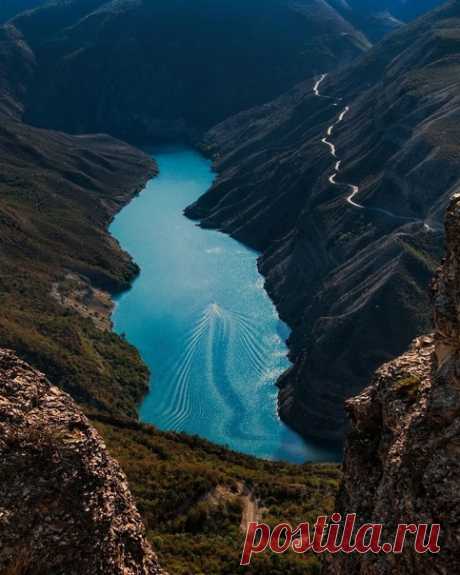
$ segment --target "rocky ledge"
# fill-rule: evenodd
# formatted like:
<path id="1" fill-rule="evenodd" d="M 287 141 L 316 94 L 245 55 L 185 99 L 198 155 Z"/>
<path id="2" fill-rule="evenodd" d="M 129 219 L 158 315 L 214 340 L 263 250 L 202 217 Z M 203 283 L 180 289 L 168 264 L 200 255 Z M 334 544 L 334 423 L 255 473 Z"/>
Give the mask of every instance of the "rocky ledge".
<path id="1" fill-rule="evenodd" d="M 146 540 L 142 521 L 129 491 L 126 478 L 119 466 L 108 454 L 102 440 L 70 397 L 51 385 L 44 376 L 19 359 L 10 351 L 0 350 L 0 572 L 4 575 L 34 574 L 99 575 L 151 575 L 163 573 L 152 550 Z"/>
<path id="2" fill-rule="evenodd" d="M 356 512 L 361 520 L 384 524 L 390 542 L 398 523 L 441 523 L 440 554 L 417 554 L 409 541 L 402 555 L 338 555 L 330 558 L 325 567 L 326 575 L 448 574 L 460 572 L 460 493 L 458 487 L 460 466 L 460 194 L 452 198 L 446 219 L 446 257 L 434 283 L 433 291 L 435 335 L 417 338 L 407 353 L 382 367 L 377 373 L 371 385 L 360 395 L 346 403 L 353 426 L 348 438 L 344 467 L 344 479 L 338 502 L 339 511 Z"/>

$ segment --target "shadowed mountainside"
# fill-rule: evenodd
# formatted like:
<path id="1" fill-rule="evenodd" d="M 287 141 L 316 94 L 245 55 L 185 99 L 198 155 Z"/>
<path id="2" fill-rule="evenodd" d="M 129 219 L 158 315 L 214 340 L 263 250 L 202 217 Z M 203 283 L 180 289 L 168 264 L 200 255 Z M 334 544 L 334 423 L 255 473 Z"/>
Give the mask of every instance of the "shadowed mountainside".
<path id="1" fill-rule="evenodd" d="M 77 130 L 104 129 L 112 122 L 119 133 L 128 134 L 123 114 L 145 100 L 124 91 L 110 93 L 111 82 L 91 84 L 106 62 L 94 58 L 93 41 L 116 38 L 104 32 L 131 10 L 144 3 L 113 2 L 98 13 L 99 0 L 82 0 L 54 6 L 19 19 L 21 25 L 3 28 L 0 37 L 1 151 L 0 256 L 2 262 L 0 344 L 13 348 L 77 400 L 96 425 L 125 470 L 155 550 L 166 568 L 177 575 L 193 572 L 234 573 L 240 552 L 245 493 L 250 493 L 266 523 L 311 521 L 332 511 L 338 475 L 337 466 L 317 465 L 294 466 L 255 460 L 195 438 L 159 431 L 137 422 L 136 405 L 144 393 L 148 374 L 137 353 L 122 339 L 109 332 L 100 293 L 126 288 L 138 269 L 105 232 L 113 213 L 128 201 L 156 168 L 146 156 L 110 136 L 74 136 L 29 127 L 17 121 L 25 114 Z M 452 82 L 446 86 L 444 67 L 457 42 L 451 14 L 445 24 L 430 21 L 405 41 L 399 36 L 386 46 L 386 55 L 374 51 L 351 72 L 326 79 L 320 90 L 334 100 L 310 97 L 313 82 L 307 82 L 279 101 L 233 119 L 212 133 L 210 145 L 218 136 L 224 172 L 216 186 L 229 194 L 223 203 L 227 230 L 267 251 L 262 263 L 271 293 L 294 328 L 292 347 L 296 364 L 284 387 L 283 414 L 304 431 L 305 416 L 312 427 L 311 413 L 325 407 L 318 432 L 328 416 L 335 417 L 343 395 L 350 393 L 347 379 L 341 389 L 337 373 L 351 365 L 350 380 L 362 382 L 373 364 L 396 351 L 427 321 L 421 286 L 413 302 L 415 280 L 422 286 L 432 271 L 440 247 L 439 234 L 417 222 L 403 227 L 352 209 L 345 210 L 344 191 L 326 184 L 332 162 L 328 148 L 319 141 L 338 112 L 335 98 L 350 97 L 352 112 L 334 136 L 344 164 L 341 177 L 359 180 L 365 200 L 428 221 L 434 229 L 443 205 L 439 190 L 455 186 L 456 146 L 445 148 L 445 129 L 455 142 L 455 125 L 451 116 L 456 63 L 451 61 Z M 318 558 L 289 555 L 259 557 L 252 570 L 257 575 L 289 572 L 293 575 L 318 572 Z M 321 71 L 356 53 L 356 36 L 353 31 L 330 50 L 328 33 L 319 55 L 315 38 L 313 73 Z M 169 133 L 180 112 L 159 129 L 150 106 L 129 137 Z M 399 194 L 388 199 L 386 143 L 394 146 L 399 177 L 389 179 Z M 428 94 L 410 73 L 404 85 L 393 76 L 415 69 L 429 74 Z M 137 42 L 127 17 L 123 48 Z M 301 403 L 308 394 L 305 373 L 318 377 L 311 384 L 312 406 Z M 67 49 L 65 60 L 56 62 L 51 40 Z M 81 75 L 78 86 L 71 83 L 69 73 L 88 69 L 95 75 Z M 325 363 L 332 375 L 327 395 L 321 385 Z M 414 164 L 418 149 L 419 136 L 423 144 L 421 168 Z M 376 357 L 356 353 L 356 349 L 377 349 Z M 130 58 L 116 64 L 131 65 L 139 53 L 137 46 Z M 366 181 L 366 169 L 377 166 L 375 179 Z M 388 62 L 406 49 L 394 71 Z M 349 362 L 353 354 L 359 358 L 361 373 Z M 76 89 L 83 106 L 70 97 L 70 88 Z M 446 170 L 439 171 L 439 158 L 446 156 Z M 198 111 L 186 119 L 194 129 Z M 428 175 L 435 184 L 427 191 L 424 182 Z M 428 201 L 433 201 L 433 210 L 426 219 Z M 383 84 L 377 83 L 384 70 L 388 77 Z M 408 124 L 401 125 L 402 111 L 408 116 Z M 406 157 L 399 149 L 404 145 L 411 153 Z M 373 103 L 375 115 L 364 114 Z M 107 57 L 103 42 L 97 51 Z M 445 109 L 449 124 L 441 124 Z M 385 339 L 392 349 L 379 347 Z M 59 85 L 45 85 L 53 77 Z M 353 122 L 357 133 L 346 129 Z M 130 126 L 137 118 L 127 115 Z M 160 71 L 163 60 L 154 60 Z"/>
<path id="2" fill-rule="evenodd" d="M 452 2 L 389 37 L 347 70 L 327 77 L 320 86 L 321 97 L 314 96 L 311 80 L 271 103 L 232 118 L 208 132 L 203 148 L 215 157 L 218 177 L 213 188 L 186 212 L 204 225 L 218 228 L 263 251 L 259 265 L 267 280 L 266 285 L 284 320 L 294 329 L 290 343 L 294 367 L 281 378 L 280 406 L 282 417 L 305 435 L 340 439 L 344 426 L 343 400 L 362 389 L 372 371 L 383 362 L 403 352 L 416 334 L 426 331 L 431 323 L 426 288 L 440 257 L 442 246 L 441 218 L 450 194 L 458 187 L 460 174 L 458 147 L 460 19 L 460 3 Z M 337 158 L 322 140 L 345 106 L 350 107 L 342 122 L 331 130 Z M 354 204 L 349 202 L 349 186 L 340 182 L 360 185 Z M 337 160 L 342 160 L 336 177 L 330 181 Z"/>
<path id="3" fill-rule="evenodd" d="M 339 476 L 337 465 L 293 465 L 260 461 L 185 435 L 162 433 L 137 421 L 137 407 L 146 389 L 149 372 L 134 348 L 110 331 L 111 294 L 127 288 L 139 269 L 106 231 L 113 214 L 128 202 L 157 169 L 149 157 L 120 141 L 102 134 L 76 136 L 32 127 L 20 122 L 28 82 L 37 71 L 37 59 L 14 26 L 0 29 L 0 265 L 0 345 L 13 349 L 21 358 L 43 371 L 52 383 L 70 394 L 96 425 L 126 473 L 151 541 L 163 565 L 176 575 L 187 575 L 192 572 L 234 573 L 239 560 L 248 499 L 257 506 L 257 514 L 273 526 L 286 517 L 293 522 L 331 512 Z M 91 428 L 70 416 L 69 426 L 64 408 L 72 403 L 68 397 L 62 404 L 33 392 L 33 413 L 26 413 L 22 435 L 10 438 L 6 430 L 11 411 L 19 421 L 19 398 L 5 399 L 6 391 L 21 382 L 19 394 L 27 392 L 15 367 L 7 372 L 0 388 L 3 432 L 0 444 L 7 451 L 9 463 L 1 466 L 2 486 L 14 483 L 14 489 L 7 489 L 1 505 L 19 519 L 0 528 L 0 562 L 10 575 L 31 573 L 30 562 L 36 574 L 42 566 L 49 575 L 49 565 L 68 561 L 68 544 L 82 560 L 65 567 L 66 572 L 111 572 L 110 562 L 123 566 L 126 574 L 134 565 L 133 556 L 139 557 L 141 526 L 121 510 L 127 499 L 116 497 L 119 484 L 111 483 L 107 499 L 103 479 L 106 457 Z M 279 559 L 265 555 L 253 566 L 258 575 L 289 571 L 294 575 L 318 573 L 319 563 L 315 556 L 305 561 L 292 553 Z M 100 456 L 95 467 L 76 455 L 83 428 L 91 453 Z M 93 497 L 103 501 L 104 513 L 96 513 L 96 506 L 90 507 L 90 517 L 78 506 Z M 64 554 L 48 541 L 58 533 Z M 68 498 L 64 519 L 59 488 Z M 50 402 L 58 409 L 57 417 L 50 421 Z M 98 565 L 93 569 L 94 549 L 100 552 Z M 122 558 L 117 555 L 125 542 L 128 547 Z M 19 491 L 31 480 L 31 491 Z M 51 398 L 64 397 L 54 390 Z M 7 521 L 1 508 L 0 521 Z M 14 482 L 21 473 L 25 480 Z M 110 529 L 115 516 L 115 533 Z M 118 530 L 120 517 L 125 525 Z M 12 364 L 24 365 L 15 358 Z"/>
<path id="4" fill-rule="evenodd" d="M 397 18 L 406 22 L 415 18 L 433 9 L 438 5 L 443 3 L 443 0 L 332 0 L 331 3 L 335 4 L 343 9 L 350 9 L 356 12 L 378 13 L 379 12 L 387 11 Z"/>
<path id="5" fill-rule="evenodd" d="M 35 8 L 41 4 L 45 4 L 46 0 L 4 0 L 0 5 L 0 24 L 6 21 L 20 13 L 26 10 L 30 9 Z"/>
<path id="6" fill-rule="evenodd" d="M 53 295 L 54 286 L 63 282 L 69 273 L 80 275 L 83 282 L 91 282 L 94 287 L 114 292 L 126 289 L 139 269 L 107 233 L 107 227 L 114 213 L 132 197 L 156 169 L 149 157 L 121 142 L 104 135 L 74 137 L 61 133 L 36 129 L 3 117 L 0 132 L 1 197 L 0 204 L 0 257 L 2 263 L 0 277 L 0 298 L 3 311 L 0 320 L 0 341 L 3 346 L 14 349 L 79 401 L 110 411 L 122 407 L 131 414 L 136 414 L 136 405 L 146 390 L 148 375 L 135 350 L 119 337 L 109 332 L 101 332 L 91 319 L 86 319 L 61 304 Z"/>
<path id="7" fill-rule="evenodd" d="M 191 137 L 232 114 L 271 99 L 317 71 L 328 70 L 350 61 L 370 46 L 365 37 L 323 0 L 257 0 L 249 2 L 230 0 L 159 0 L 120 0 L 109 2 L 98 0 L 74 0 L 70 2 L 55 2 L 16 18 L 12 23 L 23 35 L 24 40 L 35 55 L 37 66 L 33 80 L 28 85 L 25 119 L 35 125 L 78 133 L 101 131 L 133 141 L 153 141 Z"/>
<path id="8" fill-rule="evenodd" d="M 341 15 L 365 33 L 368 38 L 372 41 L 378 41 L 385 35 L 397 29 L 406 23 L 431 10 L 445 1 L 443 0 L 330 0 L 330 4 L 336 8 Z"/>

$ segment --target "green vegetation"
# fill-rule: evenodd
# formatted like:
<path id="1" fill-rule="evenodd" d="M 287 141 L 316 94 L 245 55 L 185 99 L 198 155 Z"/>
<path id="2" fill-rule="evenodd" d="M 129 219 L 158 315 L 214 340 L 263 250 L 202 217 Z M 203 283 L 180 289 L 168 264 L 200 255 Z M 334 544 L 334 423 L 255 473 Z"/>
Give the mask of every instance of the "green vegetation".
<path id="1" fill-rule="evenodd" d="M 119 422 L 101 417 L 94 423 L 104 437 L 111 452 L 127 473 L 130 485 L 147 528 L 148 534 L 163 567 L 176 575 L 234 575 L 239 572 L 247 574 L 313 574 L 319 571 L 319 559 L 311 554 L 301 558 L 293 553 L 275 557 L 269 553 L 257 557 L 250 568 L 240 568 L 239 563 L 244 537 L 241 527 L 244 499 L 241 495 L 241 486 L 257 500 L 257 506 L 263 521 L 272 526 L 287 521 L 295 525 L 304 521 L 314 522 L 318 515 L 330 513 L 333 509 L 340 474 L 338 465 L 307 464 L 300 466 L 259 460 L 239 454 L 197 438 L 181 434 L 159 432 L 150 426 Z"/>
<path id="2" fill-rule="evenodd" d="M 439 266 L 439 260 L 434 258 L 431 253 L 427 250 L 420 249 L 420 248 L 413 245 L 407 241 L 400 241 L 400 244 L 403 250 L 409 255 L 418 260 L 421 265 L 424 266 L 429 273 L 434 274 Z"/>
<path id="3" fill-rule="evenodd" d="M 136 350 L 115 334 L 98 330 L 91 320 L 82 318 L 75 312 L 65 310 L 50 298 L 46 283 L 26 284 L 22 291 L 17 284 L 17 279 L 0 275 L 0 304 L 3 310 L 0 322 L 0 346 L 14 350 L 33 365 L 47 374 L 51 381 L 69 393 L 79 402 L 85 404 L 90 411 L 95 409 L 105 412 L 136 416 L 136 405 L 146 388 L 148 376 L 148 370 L 141 361 Z"/>
<path id="4" fill-rule="evenodd" d="M 88 410 L 136 417 L 136 407 L 146 390 L 148 373 L 136 350 L 115 334 L 98 330 L 93 322 L 60 305 L 52 295 L 53 285 L 64 280 L 69 270 L 84 275 L 100 288 L 118 291 L 127 287 L 137 271 L 137 267 L 104 230 L 119 203 L 127 201 L 153 170 L 152 162 L 148 157 L 130 147 L 107 137 L 74 137 L 39 130 L 17 123 L 5 121 L 0 133 L 0 303 L 2 310 L 0 321 L 0 346 L 15 350 L 20 356 L 45 373 L 52 382 L 68 392 Z"/>

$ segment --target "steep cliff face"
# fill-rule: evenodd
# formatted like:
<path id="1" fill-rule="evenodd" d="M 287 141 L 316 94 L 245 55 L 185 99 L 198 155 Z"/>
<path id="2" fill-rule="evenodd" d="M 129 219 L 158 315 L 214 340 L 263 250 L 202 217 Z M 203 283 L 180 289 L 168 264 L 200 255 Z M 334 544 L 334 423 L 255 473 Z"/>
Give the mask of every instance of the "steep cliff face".
<path id="1" fill-rule="evenodd" d="M 456 573 L 460 568 L 460 495 L 458 490 L 460 442 L 460 240 L 460 195 L 453 198 L 447 213 L 446 224 L 447 255 L 435 281 L 434 300 L 435 335 L 418 338 L 407 353 L 380 369 L 371 385 L 359 396 L 347 402 L 353 429 L 348 438 L 344 468 L 344 480 L 338 502 L 342 513 L 356 512 L 362 520 L 385 524 L 387 533 L 393 534 L 398 523 L 441 523 L 441 552 L 434 556 L 417 554 L 409 543 L 402 555 L 354 556 L 338 556 L 331 559 L 324 571 L 331 575 L 360 575 Z"/>
<path id="2" fill-rule="evenodd" d="M 186 212 L 205 226 L 219 228 L 262 251 L 260 265 L 267 287 L 283 318 L 293 329 L 289 344 L 294 367 L 281 380 L 280 407 L 282 417 L 304 435 L 335 439 L 342 437 L 345 421 L 343 401 L 362 390 L 377 367 L 405 350 L 416 335 L 430 331 L 431 317 L 426 289 L 442 255 L 442 217 L 449 197 L 460 185 L 458 116 L 459 104 L 460 3 L 454 1 L 390 36 L 347 69 L 325 78 L 317 96 L 312 89 L 319 76 L 271 103 L 236 116 L 210 130 L 203 146 L 215 158 L 218 177 L 213 188 Z M 323 139 L 334 124 L 329 140 L 335 145 L 335 158 Z M 359 186 L 358 195 L 350 202 L 351 184 Z"/>
<path id="3" fill-rule="evenodd" d="M 143 526 L 128 487 L 126 478 L 118 465 L 108 454 L 102 440 L 70 397 L 51 385 L 42 374 L 32 369 L 9 351 L 0 350 L 0 573 L 7 575 L 45 574 L 88 575 L 156 575 L 162 573 L 155 556 L 145 538 Z"/>

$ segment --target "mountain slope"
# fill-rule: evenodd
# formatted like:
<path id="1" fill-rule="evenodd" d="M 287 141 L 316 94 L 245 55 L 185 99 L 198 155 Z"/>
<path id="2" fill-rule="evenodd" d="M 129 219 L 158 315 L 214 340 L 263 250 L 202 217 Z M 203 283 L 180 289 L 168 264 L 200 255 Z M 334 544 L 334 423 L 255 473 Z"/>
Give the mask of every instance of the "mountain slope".
<path id="1" fill-rule="evenodd" d="M 281 378 L 280 406 L 282 417 L 305 435 L 336 439 L 343 435 L 343 400 L 363 388 L 370 373 L 384 361 L 404 351 L 414 336 L 430 328 L 427 286 L 441 253 L 442 239 L 440 220 L 450 194 L 459 186 L 458 124 L 460 63 L 459 2 L 452 2 L 389 37 L 348 69 L 326 78 L 319 88 L 324 97 L 314 96 L 312 79 L 274 102 L 236 116 L 210 131 L 203 147 L 214 156 L 219 175 L 213 188 L 186 212 L 206 226 L 216 227 L 263 251 L 260 266 L 267 280 L 267 288 L 283 317 L 293 329 L 290 345 L 294 367 Z M 350 108 L 330 136 L 336 146 L 337 158 L 331 157 L 331 148 L 321 140 L 347 104 Z M 351 187 L 330 182 L 337 159 L 342 161 L 335 181 L 360 185 L 359 194 L 350 202 Z"/>
<path id="2" fill-rule="evenodd" d="M 250 2 L 203 0 L 120 1 L 74 0 L 70 2 L 56 2 L 15 18 L 13 23 L 35 55 L 37 68 L 25 101 L 25 120 L 35 125 L 75 132 L 105 132 L 134 141 L 189 137 L 236 112 L 271 99 L 318 70 L 328 70 L 351 60 L 369 47 L 370 42 L 324 0 L 257 0 Z"/>
<path id="3" fill-rule="evenodd" d="M 431 10 L 445 1 L 443 0 L 330 0 L 330 2 L 346 19 L 362 30 L 371 41 L 378 41 L 387 34 L 396 30 L 404 24 Z"/>
<path id="4" fill-rule="evenodd" d="M 0 24 L 6 21 L 20 13 L 26 10 L 30 9 L 35 8 L 41 4 L 43 4 L 48 0 L 4 0 L 0 5 Z"/>
<path id="5" fill-rule="evenodd" d="M 146 390 L 148 375 L 136 351 L 122 339 L 99 327 L 91 319 L 110 314 L 110 305 L 106 310 L 104 293 L 90 290 L 89 285 L 100 290 L 119 291 L 127 287 L 139 269 L 109 235 L 106 228 L 113 214 L 135 194 L 155 171 L 155 166 L 147 156 L 123 143 L 103 135 L 74 137 L 62 133 L 35 129 L 3 116 L 0 132 L 1 173 L 0 226 L 0 298 L 3 311 L 0 320 L 0 339 L 2 346 L 12 349 L 45 373 L 56 384 L 70 393 L 80 402 L 103 411 L 136 414 L 136 404 Z M 66 303 L 66 294 L 78 296 L 82 289 L 92 296 L 82 300 L 82 307 L 87 306 L 87 318 L 83 317 Z"/>
<path id="6" fill-rule="evenodd" d="M 444 0 L 345 0 L 344 4 L 350 9 L 357 12 L 377 13 L 387 11 L 397 18 L 406 22 L 416 18 L 421 15 L 431 10 L 437 6 L 444 3 Z"/>

